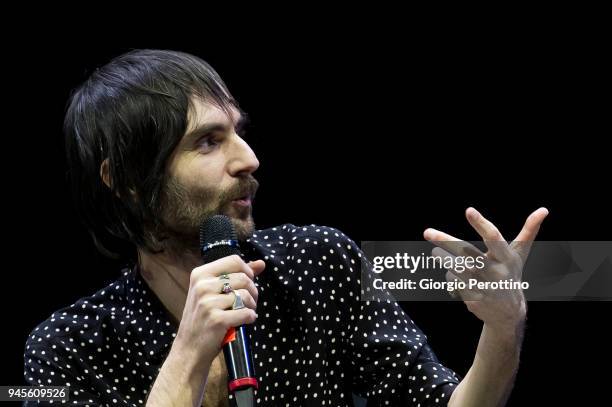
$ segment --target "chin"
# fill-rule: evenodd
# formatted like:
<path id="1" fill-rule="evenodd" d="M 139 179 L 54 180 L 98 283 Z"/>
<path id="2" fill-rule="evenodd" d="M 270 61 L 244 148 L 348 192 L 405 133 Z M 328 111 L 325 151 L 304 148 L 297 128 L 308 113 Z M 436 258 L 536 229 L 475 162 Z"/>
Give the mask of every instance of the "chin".
<path id="1" fill-rule="evenodd" d="M 239 240 L 244 240 L 251 236 L 255 229 L 255 225 L 252 216 L 248 216 L 248 219 L 232 218 L 231 219 L 235 229 L 237 238 Z"/>

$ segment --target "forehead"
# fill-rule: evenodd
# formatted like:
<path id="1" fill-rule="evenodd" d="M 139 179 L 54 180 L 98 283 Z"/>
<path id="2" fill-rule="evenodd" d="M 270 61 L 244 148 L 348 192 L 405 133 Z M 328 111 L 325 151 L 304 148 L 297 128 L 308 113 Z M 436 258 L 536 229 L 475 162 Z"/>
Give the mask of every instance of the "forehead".
<path id="1" fill-rule="evenodd" d="M 193 98 L 191 106 L 188 113 L 188 120 L 187 133 L 207 123 L 216 123 L 230 125 L 234 125 L 239 122 L 241 118 L 241 114 L 237 108 L 233 106 L 230 106 L 230 111 L 231 115 L 229 115 L 221 108 L 209 102 L 204 101 L 200 98 Z"/>

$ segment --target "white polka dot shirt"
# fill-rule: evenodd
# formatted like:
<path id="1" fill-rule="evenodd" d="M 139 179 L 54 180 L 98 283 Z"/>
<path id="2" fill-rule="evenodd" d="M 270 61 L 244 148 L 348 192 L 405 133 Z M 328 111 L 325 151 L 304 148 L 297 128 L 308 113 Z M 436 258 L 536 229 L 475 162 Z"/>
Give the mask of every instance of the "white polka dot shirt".
<path id="1" fill-rule="evenodd" d="M 445 406 L 460 378 L 440 363 L 427 343 L 426 337 L 393 299 L 377 301 L 360 301 L 362 252 L 353 241 L 336 229 L 313 225 L 300 227 L 287 224 L 273 228 L 256 231 L 251 238 L 240 244 L 245 260 L 265 259 L 267 269 L 255 279 L 259 290 L 258 319 L 248 327 L 259 388 L 256 392 L 257 406 L 353 406 L 352 392 L 368 400 L 368 406 Z M 30 385 L 70 386 L 70 405 L 140 406 L 146 403 L 147 396 L 178 329 L 164 308 L 134 267 L 127 267 L 117 281 L 93 295 L 55 313 L 31 332 L 25 347 L 25 380 Z"/>

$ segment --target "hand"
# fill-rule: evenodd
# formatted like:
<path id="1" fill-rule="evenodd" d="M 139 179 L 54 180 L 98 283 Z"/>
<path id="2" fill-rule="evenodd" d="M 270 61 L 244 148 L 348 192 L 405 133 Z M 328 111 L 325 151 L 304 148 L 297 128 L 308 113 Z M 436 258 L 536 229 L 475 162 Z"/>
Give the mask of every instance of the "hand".
<path id="1" fill-rule="evenodd" d="M 523 268 L 541 224 L 548 213 L 547 208 L 541 208 L 533 212 L 527 219 L 522 229 L 513 242 L 508 244 L 498 229 L 489 221 L 473 208 L 467 208 L 466 213 L 467 220 L 483 239 L 488 250 L 485 254 L 471 244 L 440 231 L 429 228 L 424 231 L 424 238 L 438 246 L 431 253 L 435 256 L 449 257 L 462 256 L 484 256 L 484 269 L 478 269 L 474 268 L 459 272 L 454 268 L 450 268 L 447 274 L 447 280 L 460 280 L 468 282 L 470 278 L 485 282 L 493 282 L 511 279 L 516 282 L 521 281 Z M 527 307 L 523 291 L 519 289 L 504 290 L 482 289 L 459 290 L 459 294 L 470 311 L 496 332 L 513 333 L 525 320 Z"/>
<path id="2" fill-rule="evenodd" d="M 256 320 L 256 308 L 258 292 L 253 279 L 264 270 L 265 264 L 262 260 L 246 263 L 237 255 L 232 255 L 196 268 L 191 272 L 188 294 L 174 345 L 178 346 L 198 361 L 210 365 L 221 349 L 221 343 L 229 328 L 251 323 Z M 245 305 L 243 309 L 231 310 L 236 296 L 232 293 L 221 293 L 224 282 L 228 282 L 234 291 L 240 295 Z M 229 280 L 220 278 L 221 274 L 228 274 Z"/>

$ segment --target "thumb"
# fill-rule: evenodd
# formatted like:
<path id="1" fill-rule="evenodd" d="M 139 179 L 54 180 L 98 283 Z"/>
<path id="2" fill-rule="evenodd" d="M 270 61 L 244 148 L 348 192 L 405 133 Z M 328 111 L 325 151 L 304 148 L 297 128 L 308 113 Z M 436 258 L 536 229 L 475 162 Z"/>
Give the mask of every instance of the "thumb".
<path id="1" fill-rule="evenodd" d="M 262 260 L 258 260 L 254 261 L 251 261 L 246 264 L 251 268 L 253 272 L 255 277 L 262 273 L 264 271 L 265 267 L 266 266 L 264 261 Z"/>

